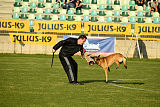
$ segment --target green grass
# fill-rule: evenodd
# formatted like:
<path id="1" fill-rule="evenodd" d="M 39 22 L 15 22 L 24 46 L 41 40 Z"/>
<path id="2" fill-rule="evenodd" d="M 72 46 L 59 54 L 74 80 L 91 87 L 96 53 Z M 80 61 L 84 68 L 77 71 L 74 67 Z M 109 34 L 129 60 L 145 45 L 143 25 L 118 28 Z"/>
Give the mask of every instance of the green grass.
<path id="1" fill-rule="evenodd" d="M 32 55 L 10 54 L 0 54 L 0 107 L 60 107 L 122 107 L 160 107 L 160 59 L 141 59 L 143 60 L 135 59 L 128 59 L 127 61 L 128 67 L 127 71 L 121 64 L 118 70 L 115 69 L 116 65 L 114 64 L 111 68 L 111 72 L 108 73 L 108 78 L 110 83 L 105 83 L 105 77 L 103 69 L 97 65 L 89 66 L 86 61 L 79 56 L 74 56 L 74 59 L 77 61 L 79 70 L 78 73 L 78 80 L 85 84 L 82 86 L 72 85 L 68 83 L 68 80 L 59 60 L 58 56 L 55 56 L 53 68 L 50 67 L 52 55 Z"/>

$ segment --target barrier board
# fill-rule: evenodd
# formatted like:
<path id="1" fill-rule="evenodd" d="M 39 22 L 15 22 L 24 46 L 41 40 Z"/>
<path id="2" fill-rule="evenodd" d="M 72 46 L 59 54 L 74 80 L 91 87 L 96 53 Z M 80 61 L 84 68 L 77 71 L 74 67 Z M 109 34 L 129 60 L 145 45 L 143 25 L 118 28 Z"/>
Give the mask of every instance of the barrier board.
<path id="1" fill-rule="evenodd" d="M 13 31 L 19 31 L 30 32 L 30 28 L 29 21 L 14 20 L 12 20 L 0 19 L 0 30 Z"/>
<path id="2" fill-rule="evenodd" d="M 64 33 L 81 33 L 81 22 L 69 22 L 55 21 L 35 21 L 35 27 L 34 25 L 35 32 L 49 32 Z"/>
<path id="3" fill-rule="evenodd" d="M 160 35 L 160 24 L 135 24 L 135 31 L 137 35 Z"/>
<path id="4" fill-rule="evenodd" d="M 8 34 L 10 35 L 11 42 L 14 44 L 34 44 L 49 45 L 55 45 L 57 40 L 57 35 L 43 34 L 37 34 L 23 33 L 12 33 Z"/>
<path id="5" fill-rule="evenodd" d="M 131 35 L 131 24 L 126 25 L 111 23 L 97 23 L 89 22 L 85 22 L 84 25 L 84 33 L 87 34 L 118 34 Z"/>

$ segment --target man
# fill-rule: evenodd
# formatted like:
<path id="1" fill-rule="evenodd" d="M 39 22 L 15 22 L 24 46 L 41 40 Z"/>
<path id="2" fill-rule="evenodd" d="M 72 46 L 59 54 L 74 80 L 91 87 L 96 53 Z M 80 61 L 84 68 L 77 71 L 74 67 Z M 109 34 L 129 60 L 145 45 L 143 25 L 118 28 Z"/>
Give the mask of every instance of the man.
<path id="1" fill-rule="evenodd" d="M 77 38 L 69 38 L 65 40 L 63 40 L 57 43 L 53 48 L 53 53 L 55 53 L 57 49 L 60 49 L 58 48 L 62 47 L 59 53 L 59 58 L 64 69 L 68 77 L 69 83 L 79 85 L 84 85 L 81 83 L 77 82 L 77 70 L 78 66 L 74 59 L 71 57 L 80 50 L 82 55 L 86 52 L 84 48 L 83 49 L 83 44 L 84 44 L 87 38 L 85 35 L 80 35 L 77 40 Z"/>

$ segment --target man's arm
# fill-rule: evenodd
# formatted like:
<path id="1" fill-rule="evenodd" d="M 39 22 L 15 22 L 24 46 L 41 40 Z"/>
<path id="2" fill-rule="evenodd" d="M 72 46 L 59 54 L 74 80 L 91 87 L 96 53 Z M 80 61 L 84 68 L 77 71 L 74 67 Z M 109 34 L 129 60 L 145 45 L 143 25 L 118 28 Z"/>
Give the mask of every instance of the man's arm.
<path id="1" fill-rule="evenodd" d="M 65 40 L 63 40 L 61 41 L 56 44 L 53 48 L 53 53 L 55 53 L 57 49 L 58 49 L 62 46 L 70 42 L 71 42 L 69 38 Z"/>

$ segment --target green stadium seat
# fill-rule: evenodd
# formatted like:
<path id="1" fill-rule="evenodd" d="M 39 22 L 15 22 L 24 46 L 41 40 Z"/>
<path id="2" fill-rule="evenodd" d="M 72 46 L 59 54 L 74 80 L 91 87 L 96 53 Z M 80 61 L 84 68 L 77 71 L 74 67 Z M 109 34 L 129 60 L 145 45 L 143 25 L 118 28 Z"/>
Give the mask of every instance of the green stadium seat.
<path id="1" fill-rule="evenodd" d="M 148 17 L 145 19 L 145 23 L 149 24 L 152 23 L 152 18 Z"/>
<path id="2" fill-rule="evenodd" d="M 144 17 L 143 12 L 137 12 L 137 16 L 139 17 L 143 17 L 143 15 Z"/>
<path id="3" fill-rule="evenodd" d="M 81 10 L 76 10 L 76 15 L 81 15 L 82 14 Z"/>
<path id="4" fill-rule="evenodd" d="M 145 17 L 152 17 L 152 13 L 150 12 L 146 12 L 145 15 Z"/>
<path id="5" fill-rule="evenodd" d="M 52 0 L 52 3 L 56 3 L 56 0 Z M 62 1 L 61 3 L 63 3 Z"/>
<path id="6" fill-rule="evenodd" d="M 19 19 L 19 14 L 18 13 L 14 13 L 12 17 L 14 19 Z"/>
<path id="7" fill-rule="evenodd" d="M 132 11 L 136 11 L 136 10 L 135 6 L 130 6 L 130 9 L 128 10 Z"/>
<path id="8" fill-rule="evenodd" d="M 99 16 L 105 16 L 105 14 L 106 16 L 105 11 L 99 11 Z"/>
<path id="9" fill-rule="evenodd" d="M 66 20 L 70 21 L 74 21 L 74 17 L 72 16 L 68 16 L 68 19 Z"/>
<path id="10" fill-rule="evenodd" d="M 23 0 L 15 0 L 15 2 L 21 2 Z"/>
<path id="11" fill-rule="evenodd" d="M 91 10 L 97 10 L 97 5 L 93 4 L 91 6 Z"/>
<path id="12" fill-rule="evenodd" d="M 38 0 L 38 2 L 43 3 L 44 3 L 44 0 Z"/>
<path id="13" fill-rule="evenodd" d="M 128 6 L 122 6 L 122 11 L 128 11 Z"/>
<path id="14" fill-rule="evenodd" d="M 20 2 L 15 2 L 14 5 L 14 7 L 21 7 L 22 6 Z"/>
<path id="15" fill-rule="evenodd" d="M 45 15 L 44 18 L 44 20 L 51 20 L 50 15 Z"/>
<path id="16" fill-rule="evenodd" d="M 141 6 L 137 6 L 137 11 L 139 12 L 143 12 L 143 7 Z"/>
<path id="17" fill-rule="evenodd" d="M 89 10 L 83 10 L 83 15 L 89 15 Z"/>
<path id="18" fill-rule="evenodd" d="M 14 7 L 14 8 L 13 12 L 16 13 L 20 13 L 20 8 L 18 7 Z"/>
<path id="19" fill-rule="evenodd" d="M 134 17 L 130 17 L 130 23 L 136 23 L 136 18 Z"/>
<path id="20" fill-rule="evenodd" d="M 112 22 L 112 17 L 107 17 L 106 23 L 107 22 Z"/>
<path id="21" fill-rule="evenodd" d="M 121 3 L 122 6 L 125 6 L 123 5 L 127 6 L 128 4 L 128 0 L 122 0 Z"/>
<path id="22" fill-rule="evenodd" d="M 114 9 L 115 11 L 119 11 L 120 10 L 120 6 L 118 5 L 114 5 Z"/>
<path id="23" fill-rule="evenodd" d="M 36 8 L 36 3 L 30 3 L 30 7 L 32 8 Z"/>
<path id="24" fill-rule="evenodd" d="M 90 0 L 84 0 L 84 4 L 90 4 Z"/>
<path id="25" fill-rule="evenodd" d="M 110 6 L 108 5 L 106 9 L 109 10 L 113 10 L 112 6 Z"/>
<path id="26" fill-rule="evenodd" d="M 99 10 L 105 10 L 105 6 L 103 5 L 99 5 Z"/>
<path id="27" fill-rule="evenodd" d="M 22 7 L 27 8 L 28 8 L 28 2 L 22 2 Z"/>
<path id="28" fill-rule="evenodd" d="M 115 17 L 114 20 L 114 22 L 120 22 L 120 18 L 119 17 Z"/>
<path id="29" fill-rule="evenodd" d="M 112 5 L 112 0 L 107 0 L 107 5 Z"/>
<path id="30" fill-rule="evenodd" d="M 35 19 L 35 15 L 33 14 L 29 14 L 28 19 L 33 20 Z"/>
<path id="31" fill-rule="evenodd" d="M 114 16 L 120 16 L 120 11 L 114 11 Z"/>
<path id="32" fill-rule="evenodd" d="M 29 0 L 23 0 L 23 2 L 29 2 Z"/>
<path id="33" fill-rule="evenodd" d="M 53 8 L 55 9 L 59 9 L 59 4 L 53 4 Z"/>
<path id="34" fill-rule="evenodd" d="M 130 17 L 136 17 L 136 12 L 134 11 L 130 11 L 129 14 Z"/>
<path id="35" fill-rule="evenodd" d="M 42 20 L 43 18 L 41 14 L 37 14 L 36 16 L 36 20 Z"/>
<path id="36" fill-rule="evenodd" d="M 27 14 L 21 14 L 21 17 L 19 18 L 24 19 L 28 19 Z"/>
<path id="37" fill-rule="evenodd" d="M 52 6 L 52 4 L 50 3 L 46 3 L 45 6 L 45 8 L 51 8 Z"/>
<path id="38" fill-rule="evenodd" d="M 97 4 L 97 0 L 92 0 L 91 4 Z"/>
<path id="39" fill-rule="evenodd" d="M 105 5 L 106 3 L 106 1 L 104 0 L 100 0 L 98 1 L 99 3 L 97 4 L 101 5 Z"/>
<path id="40" fill-rule="evenodd" d="M 154 18 L 153 23 L 158 24 L 160 24 L 160 19 L 158 18 Z"/>
<path id="41" fill-rule="evenodd" d="M 23 13 L 27 13 L 28 12 L 28 8 L 22 8 L 21 12 Z"/>
<path id="42" fill-rule="evenodd" d="M 153 12 L 153 17 L 157 17 L 158 18 L 159 17 L 159 13 L 157 12 Z"/>
<path id="43" fill-rule="evenodd" d="M 122 12 L 122 16 L 129 16 L 128 12 L 124 11 Z"/>
<path id="44" fill-rule="evenodd" d="M 114 3 L 114 5 L 120 5 L 120 1 L 119 0 L 115 0 Z"/>
<path id="45" fill-rule="evenodd" d="M 153 23 L 158 24 L 160 24 L 159 12 L 158 14 L 158 12 L 154 12 L 153 15 Z"/>
<path id="46" fill-rule="evenodd" d="M 91 13 L 92 16 L 96 16 L 97 15 L 97 11 L 92 10 Z"/>
<path id="47" fill-rule="evenodd" d="M 44 8 L 45 7 L 43 3 L 38 3 L 38 8 Z"/>
<path id="48" fill-rule="evenodd" d="M 34 20 L 30 20 L 30 26 L 34 26 Z"/>
<path id="49" fill-rule="evenodd" d="M 106 16 L 112 16 L 113 12 L 112 14 L 112 11 L 107 11 Z"/>
<path id="50" fill-rule="evenodd" d="M 89 16 L 83 16 L 83 22 L 89 22 Z"/>
<path id="51" fill-rule="evenodd" d="M 146 6 L 145 9 L 146 12 L 149 12 L 150 8 L 150 6 Z"/>
<path id="52" fill-rule="evenodd" d="M 97 17 L 91 17 L 91 22 L 97 22 L 98 21 Z"/>
<path id="53" fill-rule="evenodd" d="M 45 8 L 45 14 L 51 14 L 51 10 L 47 8 L 46 10 Z"/>
<path id="54" fill-rule="evenodd" d="M 122 23 L 128 23 L 128 17 L 122 17 Z"/>
<path id="55" fill-rule="evenodd" d="M 39 1 L 37 0 L 30 0 L 30 2 L 35 2 L 35 3 Z"/>
<path id="56" fill-rule="evenodd" d="M 68 10 L 67 14 L 70 15 L 74 15 L 74 10 L 70 9 L 72 10 Z"/>
<path id="57" fill-rule="evenodd" d="M 61 9 L 60 12 L 61 16 L 62 14 L 65 15 L 66 13 L 66 9 Z"/>
<path id="58" fill-rule="evenodd" d="M 60 15 L 60 21 L 66 21 L 66 16 L 64 15 Z"/>
<path id="59" fill-rule="evenodd" d="M 81 16 L 77 15 L 75 17 L 75 21 L 82 21 L 82 20 Z"/>
<path id="60" fill-rule="evenodd" d="M 27 12 L 32 13 L 36 13 L 36 10 L 33 8 L 29 8 L 31 9 Z"/>
<path id="61" fill-rule="evenodd" d="M 144 23 L 144 21 L 145 23 L 144 18 L 138 18 L 138 23 Z"/>
<path id="62" fill-rule="evenodd" d="M 43 13 L 43 9 L 42 8 L 38 8 L 37 10 L 37 14 L 38 13 L 42 14 Z"/>
<path id="63" fill-rule="evenodd" d="M 129 0 L 129 5 L 135 5 L 135 1 L 131 0 L 130 2 Z"/>
<path id="64" fill-rule="evenodd" d="M 83 9 L 88 9 L 89 11 L 90 7 L 89 5 L 85 5 L 84 4 Z"/>
<path id="65" fill-rule="evenodd" d="M 53 9 L 53 12 L 51 13 L 55 14 L 59 14 L 59 13 L 58 9 Z"/>
<path id="66" fill-rule="evenodd" d="M 101 17 L 98 17 L 98 22 L 105 22 L 105 18 L 103 16 L 99 16 Z"/>
<path id="67" fill-rule="evenodd" d="M 46 3 L 52 3 L 52 0 L 46 0 Z"/>
<path id="68" fill-rule="evenodd" d="M 53 15 L 52 18 L 52 20 L 57 21 L 58 19 L 58 15 Z"/>

